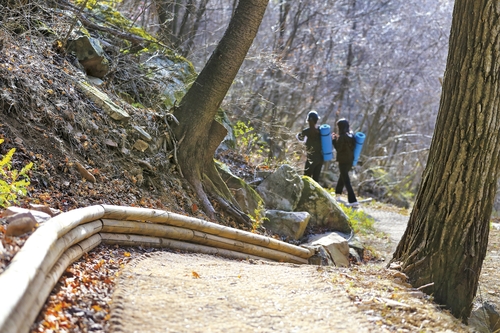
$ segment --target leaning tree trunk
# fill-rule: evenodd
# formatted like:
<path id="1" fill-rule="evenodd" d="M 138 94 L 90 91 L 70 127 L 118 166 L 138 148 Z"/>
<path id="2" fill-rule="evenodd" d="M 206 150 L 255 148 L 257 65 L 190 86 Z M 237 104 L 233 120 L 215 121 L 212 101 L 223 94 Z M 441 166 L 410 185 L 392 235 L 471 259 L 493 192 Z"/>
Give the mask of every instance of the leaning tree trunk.
<path id="1" fill-rule="evenodd" d="M 433 295 L 436 302 L 444 305 L 451 310 L 452 314 L 466 322 L 471 310 L 478 285 L 478 280 L 488 244 L 489 220 L 497 187 L 496 183 L 499 171 L 500 141 L 500 82 L 500 8 L 495 0 L 456 0 L 451 31 L 449 54 L 438 118 L 428 161 L 407 229 L 391 261 L 402 263 L 402 269 L 409 277 L 414 287 L 426 286 L 422 290 Z"/>
<path id="2" fill-rule="evenodd" d="M 248 217 L 239 210 L 215 168 L 213 160 L 215 150 L 224 137 L 225 130 L 214 118 L 244 59 L 256 35 L 269 0 L 245 0 L 239 2 L 235 12 L 224 35 L 202 71 L 182 100 L 179 106 L 173 113 L 181 124 L 173 130 L 180 144 L 178 162 L 185 177 L 192 186 L 199 197 L 209 217 L 215 218 L 215 211 L 208 198 L 205 191 L 208 190 L 212 196 L 216 200 L 239 220 L 248 223 Z"/>

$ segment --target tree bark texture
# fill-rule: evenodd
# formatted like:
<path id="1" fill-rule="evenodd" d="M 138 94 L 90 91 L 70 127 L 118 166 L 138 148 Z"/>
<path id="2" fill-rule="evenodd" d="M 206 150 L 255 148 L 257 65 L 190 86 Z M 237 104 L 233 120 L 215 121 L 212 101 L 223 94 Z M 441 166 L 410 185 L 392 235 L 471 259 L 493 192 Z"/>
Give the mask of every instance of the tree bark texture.
<path id="1" fill-rule="evenodd" d="M 495 0 L 457 0 L 454 9 L 448 58 L 437 122 L 428 160 L 407 229 L 391 261 L 402 263 L 402 269 L 409 277 L 414 288 L 430 284 L 422 290 L 433 296 L 436 302 L 444 305 L 457 317 L 467 322 L 478 285 L 478 280 L 488 244 L 489 220 L 496 191 L 499 170 L 500 142 L 500 40 L 500 7 Z"/>
<path id="2" fill-rule="evenodd" d="M 186 178 L 191 184 L 200 198 L 207 214 L 211 217 L 215 217 L 215 212 L 203 190 L 202 183 L 203 176 L 210 167 L 217 146 L 221 141 L 220 133 L 212 133 L 214 118 L 244 59 L 256 35 L 269 0 L 246 0 L 239 2 L 234 15 L 224 35 L 202 71 L 184 97 L 174 114 L 181 124 L 174 129 L 177 138 L 181 143 L 178 158 L 182 170 Z M 217 145 L 213 144 L 214 139 L 219 140 Z M 220 180 L 216 180 L 212 183 L 218 184 Z"/>

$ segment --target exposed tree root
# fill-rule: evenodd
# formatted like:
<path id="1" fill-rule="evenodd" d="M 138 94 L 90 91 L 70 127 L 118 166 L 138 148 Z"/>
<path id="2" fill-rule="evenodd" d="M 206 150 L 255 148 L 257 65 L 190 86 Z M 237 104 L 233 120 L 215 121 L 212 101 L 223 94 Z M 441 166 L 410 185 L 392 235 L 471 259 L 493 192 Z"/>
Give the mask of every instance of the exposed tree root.
<path id="1" fill-rule="evenodd" d="M 203 158 L 200 160 L 195 160 L 191 154 L 179 148 L 181 143 L 186 144 L 184 141 L 185 136 L 178 142 L 175 140 L 169 143 L 175 151 L 179 151 L 179 155 L 175 162 L 179 167 L 182 166 L 183 171 L 185 178 L 192 187 L 199 200 L 203 210 L 210 219 L 214 220 L 218 220 L 216 212 L 209 198 L 218 203 L 221 209 L 234 219 L 238 223 L 247 227 L 252 228 L 251 218 L 242 211 L 234 197 L 221 177 L 215 165 L 213 158 L 216 149 L 227 133 L 227 131 L 221 124 L 214 120 L 211 125 L 205 143 Z"/>
<path id="2" fill-rule="evenodd" d="M 187 177 L 188 182 L 190 183 L 199 199 L 202 206 L 204 212 L 206 213 L 209 218 L 215 221 L 217 220 L 216 212 L 209 199 L 203 187 L 203 185 L 199 178 L 195 177 Z"/>
<path id="3" fill-rule="evenodd" d="M 212 198 L 219 204 L 222 209 L 235 219 L 235 221 L 248 227 L 252 228 L 252 223 L 250 217 L 241 210 L 238 204 L 234 200 L 234 198 L 216 170 L 214 165 L 211 166 L 217 174 L 209 176 L 205 174 L 204 181 L 205 187 L 211 198 Z M 219 183 L 217 187 L 215 183 Z"/>

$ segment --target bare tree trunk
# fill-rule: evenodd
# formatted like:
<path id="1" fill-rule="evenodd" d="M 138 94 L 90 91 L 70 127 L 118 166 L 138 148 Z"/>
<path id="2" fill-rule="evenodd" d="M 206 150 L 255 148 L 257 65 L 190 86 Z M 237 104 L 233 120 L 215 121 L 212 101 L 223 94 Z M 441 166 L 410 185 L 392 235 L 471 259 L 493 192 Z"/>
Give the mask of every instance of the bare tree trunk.
<path id="1" fill-rule="evenodd" d="M 189 22 L 191 16 L 194 14 L 196 7 L 194 0 L 187 0 L 186 6 L 182 20 L 179 27 L 178 26 L 177 41 L 175 47 L 176 48 L 177 48 L 184 42 L 188 29 L 188 20 Z"/>
<path id="2" fill-rule="evenodd" d="M 182 5 L 182 1 L 184 0 L 171 0 L 169 1 L 173 1 L 173 6 L 172 11 L 173 9 L 172 18 L 172 26 L 171 30 L 173 35 L 176 36 L 178 35 L 178 30 L 179 32 L 178 26 L 178 22 Z"/>
<path id="3" fill-rule="evenodd" d="M 227 189 L 221 189 L 223 183 L 219 175 L 213 172 L 213 157 L 217 146 L 214 142 L 220 143 L 223 137 L 217 129 L 215 138 L 213 130 L 219 128 L 214 118 L 220 105 L 233 81 L 256 35 L 269 0 L 246 0 L 240 1 L 224 35 L 202 71 L 187 93 L 174 113 L 180 124 L 174 131 L 181 144 L 178 157 L 179 163 L 186 178 L 195 190 L 201 201 L 208 216 L 212 218 L 216 217 L 215 211 L 209 200 L 205 191 L 209 189 L 214 198 L 219 199 L 220 193 L 228 193 Z M 231 207 L 233 215 L 241 222 L 248 223 L 249 218 L 234 207 L 230 199 L 220 203 L 224 207 Z M 203 181 L 207 174 L 211 179 L 210 183 Z M 216 186 L 217 190 L 213 188 L 212 184 Z"/>
<path id="4" fill-rule="evenodd" d="M 353 64 L 354 60 L 354 53 L 352 49 L 354 41 L 354 37 L 353 36 L 356 32 L 357 23 L 356 12 L 356 0 L 350 0 L 348 11 L 346 15 L 354 21 L 352 23 L 351 34 L 347 48 L 346 63 L 340 84 L 339 90 L 334 96 L 331 103 L 329 108 L 323 119 L 324 122 L 327 122 L 332 114 L 333 112 L 335 123 L 341 116 L 345 117 L 347 116 L 344 111 L 343 106 L 345 100 L 349 97 L 348 93 L 351 85 L 350 81 L 350 77 Z M 335 108 L 336 103 L 337 107 Z"/>
<path id="5" fill-rule="evenodd" d="M 196 11 L 196 16 L 192 26 L 190 30 L 187 34 L 185 44 L 186 44 L 183 48 L 183 52 L 182 54 L 187 57 L 190 53 L 194 43 L 194 39 L 198 31 L 200 24 L 202 18 L 206 10 L 207 4 L 209 0 L 201 0 L 198 8 Z"/>
<path id="6" fill-rule="evenodd" d="M 500 46 L 498 42 L 500 35 L 500 8 L 496 0 L 456 0 L 454 9 L 447 66 L 437 123 L 421 185 L 407 229 L 391 261 L 402 263 L 402 269 L 409 277 L 414 288 L 430 284 L 422 290 L 433 295 L 436 302 L 446 305 L 455 316 L 466 322 L 471 312 L 472 302 L 477 290 L 478 280 L 488 244 L 489 220 L 496 192 L 500 158 L 500 93 L 498 60 L 500 56 Z"/>
<path id="7" fill-rule="evenodd" d="M 290 2 L 289 0 L 285 0 L 280 3 L 279 28 L 279 32 L 278 36 L 277 45 L 275 48 L 276 49 L 278 53 L 278 57 L 280 58 L 283 56 L 283 52 L 285 48 L 285 40 L 284 42 L 287 23 L 288 16 L 290 11 Z"/>
<path id="8" fill-rule="evenodd" d="M 172 38 L 173 34 L 172 29 L 172 23 L 168 21 L 172 19 L 171 17 L 173 10 L 173 3 L 169 0 L 155 0 L 155 4 L 158 15 L 159 23 L 160 25 L 159 34 L 164 41 L 169 44 L 172 43 Z"/>

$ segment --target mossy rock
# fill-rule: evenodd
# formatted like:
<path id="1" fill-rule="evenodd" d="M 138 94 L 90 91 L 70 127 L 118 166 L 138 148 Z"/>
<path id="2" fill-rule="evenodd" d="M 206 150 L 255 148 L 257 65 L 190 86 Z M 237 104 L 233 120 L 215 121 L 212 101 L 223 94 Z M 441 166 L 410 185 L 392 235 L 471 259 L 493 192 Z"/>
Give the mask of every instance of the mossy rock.
<path id="1" fill-rule="evenodd" d="M 238 203 L 243 212 L 251 216 L 260 215 L 262 214 L 261 209 L 263 201 L 259 194 L 249 185 L 242 179 L 232 174 L 228 167 L 224 164 L 216 160 L 216 166 L 223 180 L 226 184 L 233 195 L 235 199 Z"/>
<path id="2" fill-rule="evenodd" d="M 301 177 L 294 168 L 287 164 L 283 164 L 270 175 L 262 181 L 256 189 L 263 199 L 265 207 L 269 209 L 288 211 L 305 211 L 296 207 L 302 195 L 302 189 L 304 185 Z"/>
<path id="3" fill-rule="evenodd" d="M 312 216 L 309 222 L 309 226 L 314 227 L 316 226 L 326 228 L 333 231 L 337 231 L 345 233 L 350 233 L 351 229 L 348 216 L 343 211 L 332 196 L 316 182 L 311 178 L 307 176 L 303 176 L 302 178 L 304 185 L 302 192 L 302 195 L 297 206 L 296 211 L 307 211 Z"/>
<path id="4" fill-rule="evenodd" d="M 88 1 L 86 9 L 91 11 L 96 17 L 107 24 L 111 27 L 117 27 L 122 30 L 140 37 L 146 40 L 157 43 L 157 40 L 150 34 L 146 32 L 143 28 L 133 25 L 132 21 L 124 16 L 118 11 L 113 8 L 109 5 L 95 1 Z"/>
<path id="5" fill-rule="evenodd" d="M 147 78 L 153 81 L 159 91 L 161 98 L 161 103 L 166 109 L 170 109 L 176 101 L 180 101 L 188 90 L 191 84 L 196 79 L 196 73 L 191 63 L 185 59 L 180 57 L 173 57 L 166 53 L 146 56 L 140 58 L 148 59 L 142 63 L 142 69 L 148 74 Z"/>

